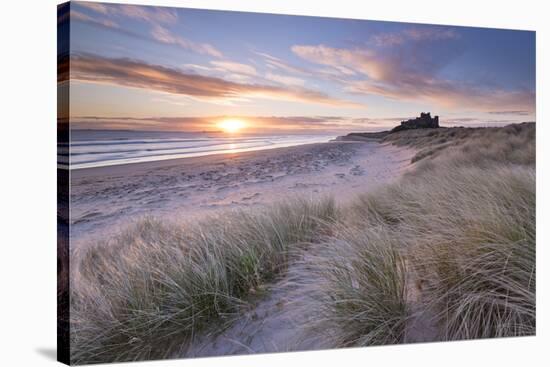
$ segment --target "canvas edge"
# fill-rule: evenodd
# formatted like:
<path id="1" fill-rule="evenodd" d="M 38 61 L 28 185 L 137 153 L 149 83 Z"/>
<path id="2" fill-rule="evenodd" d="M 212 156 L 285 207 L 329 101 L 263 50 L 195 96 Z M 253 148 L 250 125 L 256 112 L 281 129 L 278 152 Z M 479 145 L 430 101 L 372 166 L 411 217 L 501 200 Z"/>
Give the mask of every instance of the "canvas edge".
<path id="1" fill-rule="evenodd" d="M 69 207 L 70 203 L 69 196 L 70 189 L 69 152 L 70 133 L 69 122 L 69 74 L 70 32 L 70 1 L 57 5 L 57 150 L 57 275 L 57 361 L 70 365 L 70 314 L 69 253 L 70 249 L 69 240 Z"/>

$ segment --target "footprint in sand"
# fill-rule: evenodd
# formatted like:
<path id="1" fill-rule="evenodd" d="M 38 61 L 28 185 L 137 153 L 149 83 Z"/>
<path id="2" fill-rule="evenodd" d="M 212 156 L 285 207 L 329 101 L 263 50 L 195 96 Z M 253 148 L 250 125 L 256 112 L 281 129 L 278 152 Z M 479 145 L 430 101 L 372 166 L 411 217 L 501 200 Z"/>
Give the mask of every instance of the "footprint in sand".
<path id="1" fill-rule="evenodd" d="M 351 169 L 350 170 L 350 174 L 355 176 L 359 176 L 364 174 L 365 173 L 364 169 L 360 168 L 362 167 L 358 165 L 356 165 Z"/>

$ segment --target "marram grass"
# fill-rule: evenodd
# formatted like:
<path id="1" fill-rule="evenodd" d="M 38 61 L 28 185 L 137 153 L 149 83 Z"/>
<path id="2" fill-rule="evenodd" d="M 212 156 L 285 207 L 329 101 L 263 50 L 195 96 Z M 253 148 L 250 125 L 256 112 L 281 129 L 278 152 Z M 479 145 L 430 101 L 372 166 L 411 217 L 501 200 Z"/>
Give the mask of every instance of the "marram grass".
<path id="1" fill-rule="evenodd" d="M 248 295 L 261 285 L 272 280 L 286 267 L 290 248 L 311 240 L 338 214 L 331 198 L 318 201 L 297 200 L 276 206 L 267 211 L 223 213 L 223 216 L 209 218 L 194 226 L 184 227 L 164 224 L 155 220 L 142 220 L 117 237 L 106 243 L 97 244 L 75 255 L 79 259 L 73 272 L 71 316 L 72 358 L 74 363 L 139 360 L 168 357 L 192 339 L 196 333 L 206 331 L 214 327 L 221 328 L 237 316 Z"/>

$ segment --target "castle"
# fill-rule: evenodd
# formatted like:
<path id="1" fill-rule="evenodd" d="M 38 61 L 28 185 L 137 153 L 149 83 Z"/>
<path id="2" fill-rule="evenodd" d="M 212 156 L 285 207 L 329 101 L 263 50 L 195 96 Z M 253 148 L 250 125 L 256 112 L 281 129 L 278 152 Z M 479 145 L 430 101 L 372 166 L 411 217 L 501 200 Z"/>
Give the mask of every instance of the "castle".
<path id="1" fill-rule="evenodd" d="M 412 119 L 402 121 L 400 125 L 392 129 L 391 132 L 395 132 L 403 130 L 425 128 L 439 128 L 439 116 L 434 116 L 432 119 L 430 112 L 425 113 L 423 111 L 418 118 Z"/>

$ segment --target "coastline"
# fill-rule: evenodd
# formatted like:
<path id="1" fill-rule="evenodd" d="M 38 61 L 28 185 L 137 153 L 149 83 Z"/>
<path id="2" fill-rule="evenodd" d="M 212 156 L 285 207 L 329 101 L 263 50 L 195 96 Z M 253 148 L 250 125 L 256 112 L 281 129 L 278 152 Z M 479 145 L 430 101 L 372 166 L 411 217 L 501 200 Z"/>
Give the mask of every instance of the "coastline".
<path id="1" fill-rule="evenodd" d="M 123 224 L 145 216 L 165 217 L 171 220 L 193 220 L 221 209 L 235 210 L 266 205 L 297 196 L 314 198 L 333 195 L 339 202 L 347 202 L 356 194 L 389 182 L 399 177 L 410 164 L 414 149 L 381 144 L 377 141 L 333 141 L 327 142 L 245 152 L 220 154 L 186 158 L 71 170 L 71 241 L 78 247 L 80 243 L 105 233 L 114 232 Z"/>
<path id="2" fill-rule="evenodd" d="M 282 148 L 308 144 L 325 143 L 335 138 L 334 134 L 326 135 L 299 134 L 295 135 L 280 135 L 242 134 L 234 135 L 220 134 L 212 136 L 208 134 L 188 134 L 180 132 L 150 132 L 151 136 L 145 136 L 140 132 L 127 132 L 116 130 L 112 132 L 88 130 L 83 136 L 82 132 L 71 144 L 71 170 L 75 171 L 88 168 L 111 166 L 188 158 L 231 153 L 241 153 L 253 151 Z M 61 145 L 59 161 L 68 160 L 68 151 L 64 151 Z M 82 131 L 75 129 L 74 135 Z"/>

